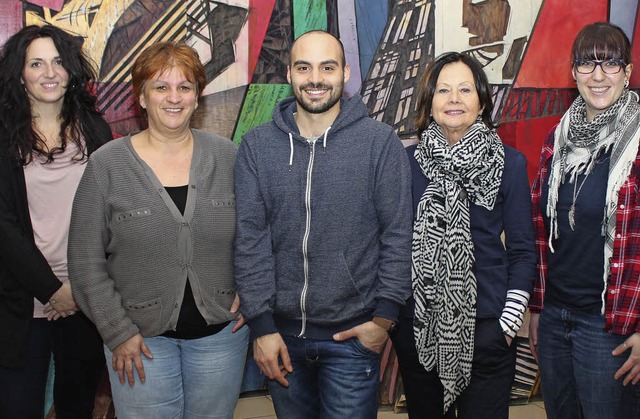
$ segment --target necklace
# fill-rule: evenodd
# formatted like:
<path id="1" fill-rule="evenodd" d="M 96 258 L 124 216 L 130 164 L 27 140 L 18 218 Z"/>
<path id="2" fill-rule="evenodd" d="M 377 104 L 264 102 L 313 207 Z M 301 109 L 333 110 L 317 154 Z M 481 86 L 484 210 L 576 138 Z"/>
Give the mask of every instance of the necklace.
<path id="1" fill-rule="evenodd" d="M 581 190 L 585 183 L 589 174 L 590 173 L 586 173 L 578 189 L 577 187 L 577 176 L 574 183 L 573 196 L 572 204 L 568 213 L 568 218 L 570 227 L 572 231 L 575 231 L 575 217 L 576 201 L 581 191 Z"/>

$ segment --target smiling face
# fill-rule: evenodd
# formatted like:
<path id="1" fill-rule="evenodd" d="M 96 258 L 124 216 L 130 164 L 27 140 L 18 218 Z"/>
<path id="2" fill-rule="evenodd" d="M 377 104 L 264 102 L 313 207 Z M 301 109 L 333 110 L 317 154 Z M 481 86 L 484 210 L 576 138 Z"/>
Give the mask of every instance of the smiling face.
<path id="1" fill-rule="evenodd" d="M 578 90 L 586 105 L 586 113 L 587 121 L 592 121 L 595 116 L 603 112 L 616 102 L 623 93 L 626 80 L 630 77 L 633 66 L 629 63 L 616 74 L 610 74 L 604 73 L 601 67 L 597 65 L 592 73 L 586 74 L 582 74 L 576 71 L 575 66 L 572 70 L 572 74 L 576 82 Z"/>
<path id="2" fill-rule="evenodd" d="M 438 76 L 432 102 L 432 118 L 441 128 L 449 144 L 453 144 L 460 140 L 469 127 L 474 123 L 482 111 L 478 94 L 475 85 L 473 74 L 470 68 L 462 62 L 454 62 L 445 65 Z"/>
<path id="3" fill-rule="evenodd" d="M 195 84 L 187 79 L 181 70 L 177 67 L 171 67 L 145 81 L 139 99 L 141 108 L 146 109 L 150 128 L 159 131 L 180 132 L 188 130 L 191 117 L 197 106 L 197 97 Z"/>
<path id="4" fill-rule="evenodd" d="M 22 80 L 30 100 L 33 106 L 40 106 L 50 104 L 62 105 L 62 101 L 66 92 L 69 78 L 68 73 L 62 65 L 62 61 L 55 45 L 52 39 L 48 38 L 37 38 L 30 43 L 26 51 L 25 61 L 22 74 Z"/>
<path id="5" fill-rule="evenodd" d="M 343 91 L 344 85 L 349 80 L 350 70 L 348 65 L 343 66 L 343 56 L 341 47 L 337 40 L 328 34 L 316 32 L 303 35 L 296 41 L 291 51 L 291 64 L 286 74 L 299 107 L 298 112 L 306 112 L 310 114 L 319 114 L 332 111 L 339 112 L 339 101 Z"/>

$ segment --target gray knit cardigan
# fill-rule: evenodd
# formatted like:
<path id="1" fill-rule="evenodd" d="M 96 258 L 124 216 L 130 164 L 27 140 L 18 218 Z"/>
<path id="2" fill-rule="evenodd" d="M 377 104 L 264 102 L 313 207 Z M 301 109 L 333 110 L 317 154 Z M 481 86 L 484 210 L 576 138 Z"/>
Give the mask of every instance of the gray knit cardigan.
<path id="1" fill-rule="evenodd" d="M 235 295 L 233 264 L 233 244 L 235 232 L 235 202 L 233 173 L 236 153 L 236 146 L 225 138 L 193 129 L 194 145 L 186 207 L 183 216 L 151 169 L 135 152 L 128 137 L 112 141 L 91 155 L 74 200 L 70 230 L 68 256 L 70 280 L 74 297 L 80 308 L 96 325 L 110 351 L 139 332 L 144 337 L 155 336 L 176 327 L 187 279 L 190 283 L 198 309 L 208 324 L 221 323 L 236 318 L 229 310 Z"/>

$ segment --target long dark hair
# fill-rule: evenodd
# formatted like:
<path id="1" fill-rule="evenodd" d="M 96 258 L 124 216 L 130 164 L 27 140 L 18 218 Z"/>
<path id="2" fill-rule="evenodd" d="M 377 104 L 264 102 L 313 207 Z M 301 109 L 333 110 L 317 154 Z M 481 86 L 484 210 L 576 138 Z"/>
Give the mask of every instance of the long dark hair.
<path id="1" fill-rule="evenodd" d="M 34 152 L 46 156 L 48 162 L 53 160 L 55 155 L 63 152 L 68 142 L 76 143 L 80 151 L 79 159 L 83 159 L 105 141 L 97 136 L 95 128 L 91 125 L 92 115 L 101 115 L 96 109 L 96 98 L 90 91 L 93 81 L 96 77 L 94 68 L 82 51 L 81 40 L 52 25 L 39 26 L 31 25 L 25 27 L 8 39 L 0 51 L 0 128 L 2 132 L 0 136 L 9 150 L 10 155 L 16 164 L 25 165 L 31 162 Z M 35 131 L 32 121 L 33 117 L 29 98 L 21 81 L 24 68 L 27 48 L 37 38 L 51 38 L 62 60 L 62 65 L 69 75 L 68 85 L 64 97 L 60 117 L 60 146 L 49 151 L 45 145 L 45 140 Z M 86 146 L 81 142 L 83 137 Z"/>
<path id="2" fill-rule="evenodd" d="M 486 125 L 490 128 L 496 127 L 492 120 L 493 104 L 490 85 L 487 77 L 480 63 L 472 57 L 458 52 L 448 52 L 441 55 L 428 65 L 419 82 L 418 87 L 419 92 L 417 97 L 415 124 L 419 133 L 425 130 L 433 120 L 431 115 L 432 103 L 438 78 L 444 66 L 451 63 L 461 62 L 469 67 L 473 75 L 475 87 L 479 98 L 480 107 L 484 107 L 481 118 Z"/>

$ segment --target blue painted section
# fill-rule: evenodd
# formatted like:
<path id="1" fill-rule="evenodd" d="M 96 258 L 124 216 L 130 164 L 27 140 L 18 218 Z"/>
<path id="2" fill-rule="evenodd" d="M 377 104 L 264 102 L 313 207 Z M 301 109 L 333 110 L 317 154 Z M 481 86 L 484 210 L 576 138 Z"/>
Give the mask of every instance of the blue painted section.
<path id="1" fill-rule="evenodd" d="M 638 7 L 640 2 L 639 0 L 610 0 L 610 23 L 617 25 L 626 33 L 630 40 L 633 40 L 634 28 L 638 11 Z"/>
<path id="2" fill-rule="evenodd" d="M 372 61 L 376 52 L 381 38 L 384 32 L 389 14 L 389 0 L 355 0 L 355 8 L 357 20 L 358 46 L 359 44 L 361 77 L 364 81 Z"/>

